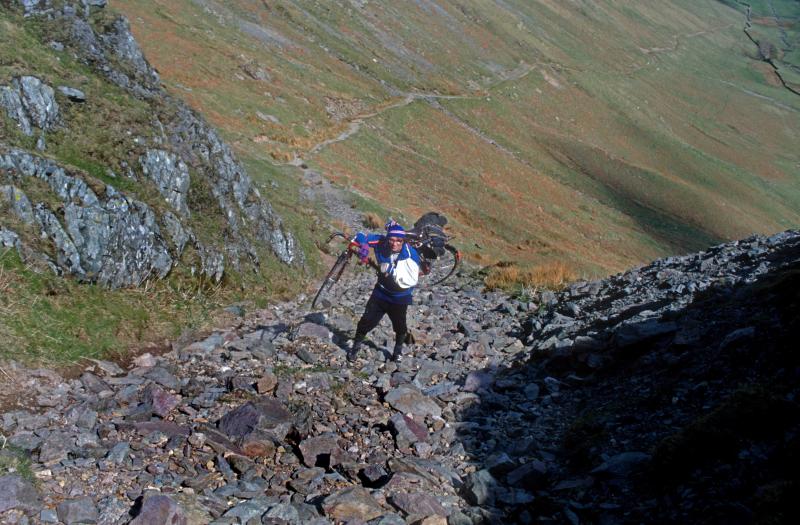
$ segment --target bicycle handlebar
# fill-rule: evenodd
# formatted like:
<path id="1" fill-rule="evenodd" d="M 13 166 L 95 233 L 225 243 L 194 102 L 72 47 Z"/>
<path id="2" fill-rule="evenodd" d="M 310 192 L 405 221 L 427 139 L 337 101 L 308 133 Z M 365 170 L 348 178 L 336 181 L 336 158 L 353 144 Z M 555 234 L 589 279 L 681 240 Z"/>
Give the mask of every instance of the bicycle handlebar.
<path id="1" fill-rule="evenodd" d="M 439 231 L 431 235 L 428 231 L 420 232 L 410 230 L 406 231 L 406 237 L 408 243 L 422 245 L 430 243 L 438 247 L 444 246 L 452 238 L 439 229 Z M 328 243 L 337 237 L 348 238 L 343 232 L 333 232 L 326 241 Z M 350 238 L 350 243 L 354 241 L 355 237 Z"/>

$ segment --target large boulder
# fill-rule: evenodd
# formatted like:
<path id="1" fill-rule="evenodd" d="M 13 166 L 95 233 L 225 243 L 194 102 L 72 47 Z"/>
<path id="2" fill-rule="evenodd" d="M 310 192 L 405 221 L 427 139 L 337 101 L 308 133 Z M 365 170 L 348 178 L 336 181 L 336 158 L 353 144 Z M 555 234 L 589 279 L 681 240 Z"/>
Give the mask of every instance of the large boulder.
<path id="1" fill-rule="evenodd" d="M 0 513 L 14 509 L 19 510 L 27 514 L 31 514 L 41 509 L 41 498 L 35 487 L 30 483 L 18 475 L 8 475 L 4 476 L 0 476 Z"/>
<path id="2" fill-rule="evenodd" d="M 281 402 L 273 398 L 264 397 L 244 404 L 224 415 L 218 423 L 219 430 L 239 445 L 244 454 L 250 457 L 257 457 L 270 456 L 276 451 L 275 443 L 283 442 L 287 436 L 294 428 L 294 417 L 284 406 Z"/>
<path id="3" fill-rule="evenodd" d="M 326 497 L 322 504 L 322 508 L 327 516 L 337 521 L 357 521 L 364 522 L 381 516 L 384 512 L 378 503 L 367 490 L 362 487 L 351 487 L 339 491 Z"/>
<path id="4" fill-rule="evenodd" d="M 77 524 L 97 523 L 99 516 L 99 512 L 91 497 L 85 497 L 76 499 L 66 500 L 60 503 L 57 507 L 57 514 L 60 521 L 68 525 Z"/>
<path id="5" fill-rule="evenodd" d="M 323 463 L 331 467 L 341 462 L 345 455 L 338 442 L 338 436 L 334 433 L 327 433 L 322 435 L 309 438 L 302 441 L 299 446 L 303 459 L 304 464 L 309 467 L 314 467 L 319 463 Z"/>
<path id="6" fill-rule="evenodd" d="M 436 417 L 440 417 L 442 413 L 441 407 L 432 399 L 425 395 L 416 388 L 409 384 L 405 384 L 391 390 L 385 395 L 385 400 L 392 408 L 406 414 L 412 414 L 413 416 L 422 417 L 429 415 Z"/>
<path id="7" fill-rule="evenodd" d="M 130 525 L 187 525 L 187 518 L 182 508 L 173 500 L 169 497 L 164 495 L 152 495 L 146 494 L 143 499 L 140 512 L 130 523 Z"/>

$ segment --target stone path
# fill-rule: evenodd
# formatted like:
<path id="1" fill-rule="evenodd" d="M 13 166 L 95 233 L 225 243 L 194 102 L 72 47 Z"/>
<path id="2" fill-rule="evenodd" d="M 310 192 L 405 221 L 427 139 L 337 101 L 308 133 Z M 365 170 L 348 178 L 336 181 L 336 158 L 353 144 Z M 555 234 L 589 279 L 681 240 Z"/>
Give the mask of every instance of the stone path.
<path id="1" fill-rule="evenodd" d="M 129 369 L 96 360 L 76 379 L 67 380 L 48 370 L 28 371 L 17 386 L 31 395 L 30 407 L 9 409 L 1 417 L 0 461 L 7 474 L 0 477 L 0 521 L 4 523 L 319 523 L 424 524 L 649 522 L 660 516 L 687 523 L 740 493 L 754 471 L 769 477 L 774 469 L 765 450 L 782 450 L 800 430 L 800 411 L 769 405 L 766 414 L 782 409 L 779 430 L 760 433 L 758 443 L 741 438 L 747 454 L 710 467 L 692 455 L 691 442 L 681 449 L 683 431 L 727 404 L 739 386 L 766 379 L 772 390 L 787 401 L 800 394 L 782 345 L 798 320 L 782 316 L 782 304 L 792 312 L 793 276 L 800 265 L 800 232 L 787 232 L 768 239 L 757 237 L 683 257 L 672 257 L 601 281 L 575 284 L 561 293 L 544 292 L 529 302 L 485 292 L 472 277 L 463 275 L 430 291 L 419 290 L 409 321 L 418 341 L 399 364 L 387 360 L 393 337 L 387 320 L 372 333 L 367 353 L 353 365 L 345 360 L 345 346 L 375 278 L 367 271 L 351 272 L 337 304 L 325 312 L 309 312 L 306 298 L 273 306 L 240 324 L 159 356 L 140 355 Z M 647 480 L 687 461 L 693 475 L 657 490 Z M 730 462 L 750 468 L 731 475 Z"/>
<path id="2" fill-rule="evenodd" d="M 303 300 L 274 306 L 239 328 L 221 332 L 158 357 L 140 356 L 130 371 L 104 361 L 92 366 L 78 379 L 68 381 L 49 371 L 35 372 L 24 387 L 36 392 L 34 408 L 3 413 L 2 428 L 9 441 L 8 455 L 30 455 L 41 498 L 34 519 L 77 523 L 88 512 L 99 523 L 126 522 L 134 505 L 164 494 L 193 522 L 244 523 L 255 517 L 275 517 L 295 523 L 366 520 L 382 516 L 387 524 L 409 516 L 437 523 L 435 516 L 462 515 L 458 509 L 466 505 L 459 491 L 475 467 L 457 436 L 456 409 L 477 396 L 489 376 L 483 372 L 468 376 L 470 371 L 495 366 L 524 354 L 517 317 L 496 318 L 527 306 L 497 293 L 484 294 L 462 279 L 432 292 L 420 292 L 410 321 L 419 342 L 399 365 L 385 360 L 392 336 L 388 320 L 372 333 L 368 352 L 354 367 L 346 363 L 343 348 L 373 283 L 370 273 L 355 274 L 339 304 L 328 312 L 309 313 Z M 19 501 L 5 507 L 31 511 Z"/>

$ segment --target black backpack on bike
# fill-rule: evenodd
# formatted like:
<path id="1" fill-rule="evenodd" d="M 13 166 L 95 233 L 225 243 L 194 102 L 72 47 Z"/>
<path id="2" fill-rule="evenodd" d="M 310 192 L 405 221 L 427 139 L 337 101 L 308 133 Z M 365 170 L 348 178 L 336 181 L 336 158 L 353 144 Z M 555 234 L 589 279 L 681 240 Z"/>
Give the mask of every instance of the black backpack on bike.
<path id="1" fill-rule="evenodd" d="M 413 228 L 409 231 L 416 235 L 431 240 L 419 249 L 425 258 L 430 259 L 436 259 L 445 254 L 446 235 L 443 228 L 447 223 L 447 218 L 437 212 L 428 212 L 422 216 L 415 222 Z"/>

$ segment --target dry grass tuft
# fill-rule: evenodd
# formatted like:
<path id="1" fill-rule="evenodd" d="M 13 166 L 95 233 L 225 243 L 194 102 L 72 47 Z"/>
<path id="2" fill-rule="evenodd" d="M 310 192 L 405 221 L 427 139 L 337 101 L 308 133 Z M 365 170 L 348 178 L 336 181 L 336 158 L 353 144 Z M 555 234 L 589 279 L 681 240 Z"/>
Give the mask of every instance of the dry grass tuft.
<path id="1" fill-rule="evenodd" d="M 8 270 L 2 265 L 0 265 L 0 313 L 6 313 L 10 311 L 10 307 L 14 304 L 14 296 L 12 286 L 18 279 L 14 273 Z M 0 251 L 0 262 L 9 253 L 11 249 Z"/>
<path id="2" fill-rule="evenodd" d="M 558 289 L 562 288 L 577 277 L 575 271 L 567 264 L 561 261 L 554 261 L 528 268 L 522 268 L 513 264 L 499 264 L 490 270 L 484 281 L 487 288 L 491 290 L 499 289 L 510 290 L 521 288 L 533 289 L 537 288 Z"/>
<path id="3" fill-rule="evenodd" d="M 383 222 L 379 216 L 375 213 L 371 212 L 366 212 L 363 217 L 363 222 L 364 226 L 370 229 L 379 229 L 383 227 Z"/>
<path id="4" fill-rule="evenodd" d="M 274 150 L 269 152 L 270 156 L 277 161 L 287 163 L 285 162 L 289 162 L 294 159 L 294 154 L 290 152 L 278 150 Z"/>
<path id="5" fill-rule="evenodd" d="M 0 265 L 0 342 L 1 340 L 7 349 L 18 348 L 21 343 L 21 338 L 14 333 L 5 323 L 5 319 L 10 318 L 15 312 L 15 308 L 19 302 L 14 300 L 15 296 L 12 285 L 17 279 L 13 272 L 8 271 L 3 265 Z M 0 258 L 4 257 L 10 250 L 0 251 Z"/>
<path id="6" fill-rule="evenodd" d="M 343 233 L 348 239 L 351 237 L 351 228 L 349 224 L 342 219 L 334 218 L 331 221 L 331 226 L 333 227 L 334 231 Z"/>

